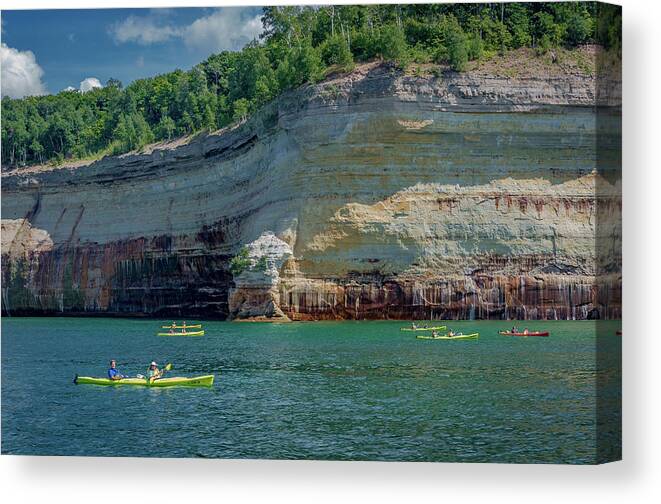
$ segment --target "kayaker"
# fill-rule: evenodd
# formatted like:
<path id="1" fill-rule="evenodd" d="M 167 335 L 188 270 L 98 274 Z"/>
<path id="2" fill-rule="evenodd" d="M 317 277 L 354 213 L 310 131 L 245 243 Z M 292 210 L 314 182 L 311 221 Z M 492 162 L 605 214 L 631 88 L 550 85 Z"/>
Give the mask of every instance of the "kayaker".
<path id="1" fill-rule="evenodd" d="M 432 333 L 432 338 L 437 338 L 438 336 L 438 334 L 436 330 L 433 330 Z"/>
<path id="2" fill-rule="evenodd" d="M 448 337 L 454 337 L 455 333 L 453 332 L 455 331 L 449 330 L 447 334 Z"/>
<path id="3" fill-rule="evenodd" d="M 157 362 L 153 361 L 152 361 L 147 372 L 147 375 L 150 380 L 156 379 L 161 377 L 162 373 L 158 368 Z"/>
<path id="4" fill-rule="evenodd" d="M 121 374 L 119 372 L 116 368 L 116 362 L 113 358 L 110 362 L 110 367 L 108 370 L 108 378 L 112 380 L 119 380 L 125 377 Z"/>
<path id="5" fill-rule="evenodd" d="M 415 323 L 413 322 L 412 321 L 411 328 L 412 329 L 414 330 L 417 329 L 417 327 Z"/>
<path id="6" fill-rule="evenodd" d="M 526 334 L 526 336 L 529 332 L 528 328 L 526 327 L 523 332 L 523 334 Z"/>

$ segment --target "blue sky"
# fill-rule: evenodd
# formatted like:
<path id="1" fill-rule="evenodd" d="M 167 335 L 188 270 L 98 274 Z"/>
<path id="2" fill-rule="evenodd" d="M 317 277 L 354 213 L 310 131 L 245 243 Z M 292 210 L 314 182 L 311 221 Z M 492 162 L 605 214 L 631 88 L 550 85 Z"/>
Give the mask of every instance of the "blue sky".
<path id="1" fill-rule="evenodd" d="M 228 49 L 239 49 L 261 32 L 260 7 L 221 8 L 121 9 L 2 11 L 2 94 L 15 97 L 32 94 L 56 93 L 69 86 L 77 88 L 85 78 L 94 78 L 104 83 L 111 77 L 121 80 L 125 85 L 136 79 L 170 71 L 177 68 L 188 69 L 213 53 Z"/>

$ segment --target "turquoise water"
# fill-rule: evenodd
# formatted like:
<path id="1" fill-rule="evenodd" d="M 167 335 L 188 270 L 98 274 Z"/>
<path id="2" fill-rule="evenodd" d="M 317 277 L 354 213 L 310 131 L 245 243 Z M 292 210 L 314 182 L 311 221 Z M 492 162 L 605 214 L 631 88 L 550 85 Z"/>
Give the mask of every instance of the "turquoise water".
<path id="1" fill-rule="evenodd" d="M 159 321 L 88 318 L 2 318 L 2 454 L 375 460 L 556 463 L 591 463 L 620 453 L 612 423 L 619 419 L 619 361 L 621 338 L 614 334 L 620 322 L 600 322 L 597 337 L 594 322 L 530 322 L 527 327 L 552 331 L 550 338 L 510 338 L 496 334 L 509 326 L 507 322 L 455 322 L 451 327 L 466 332 L 480 331 L 480 341 L 443 341 L 415 340 L 415 334 L 398 331 L 404 322 L 330 322 L 275 324 L 205 322 L 206 336 L 195 338 L 167 338 L 155 336 Z M 123 374 L 144 373 L 150 360 L 174 363 L 173 375 L 216 374 L 212 389 L 182 388 L 105 387 L 72 384 L 73 375 L 105 376 L 109 358 L 115 358 Z M 596 393 L 597 362 L 604 378 L 599 402 Z M 603 438 L 597 438 L 598 418 Z"/>

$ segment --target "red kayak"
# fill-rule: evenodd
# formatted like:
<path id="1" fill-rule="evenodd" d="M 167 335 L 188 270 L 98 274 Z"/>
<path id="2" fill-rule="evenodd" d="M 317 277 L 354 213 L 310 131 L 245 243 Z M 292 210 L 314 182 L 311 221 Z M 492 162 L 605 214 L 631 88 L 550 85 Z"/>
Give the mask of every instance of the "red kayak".
<path id="1" fill-rule="evenodd" d="M 527 333 L 519 332 L 503 331 L 499 331 L 499 334 L 509 336 L 515 336 L 530 337 L 528 336 L 537 337 L 547 337 L 549 336 L 549 332 L 544 332 L 536 331 L 538 332 L 531 331 Z"/>

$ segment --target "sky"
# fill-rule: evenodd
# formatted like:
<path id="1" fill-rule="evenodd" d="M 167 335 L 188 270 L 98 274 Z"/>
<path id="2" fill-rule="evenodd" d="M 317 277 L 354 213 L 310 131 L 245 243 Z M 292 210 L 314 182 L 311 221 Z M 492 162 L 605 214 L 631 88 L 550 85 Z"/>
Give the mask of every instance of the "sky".
<path id="1" fill-rule="evenodd" d="M 204 60 L 211 54 L 226 50 L 238 50 L 261 33 L 261 7 L 226 7 L 220 8 L 44 10 L 2 10 L 1 83 L 2 96 L 17 98 L 29 95 L 54 94 L 70 87 L 84 91 L 105 83 L 111 78 L 119 79 L 125 86 L 136 79 L 152 76 L 179 68 L 185 70 Z"/>

